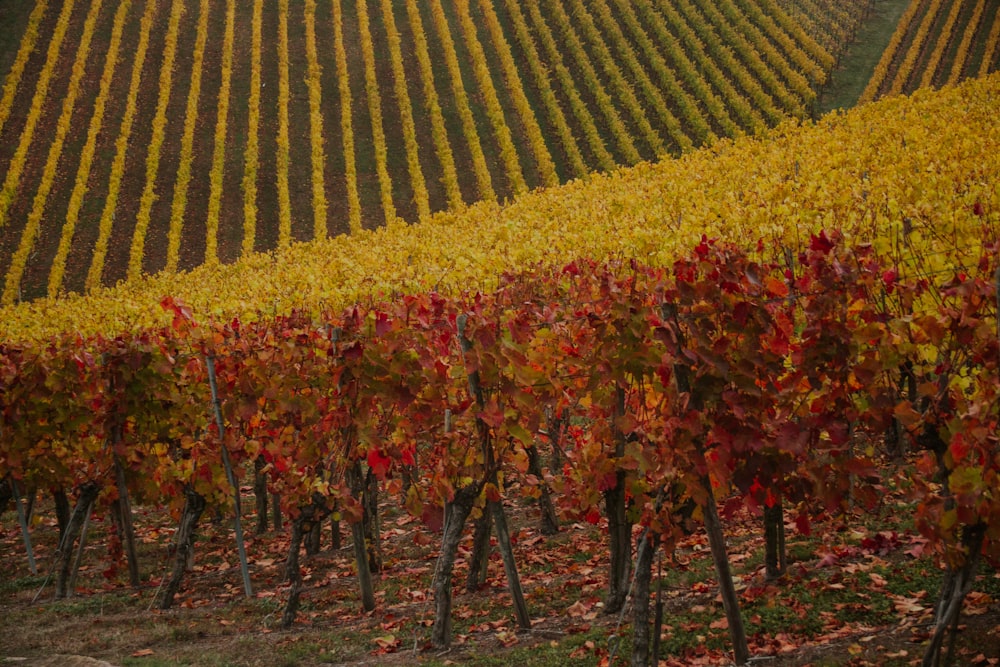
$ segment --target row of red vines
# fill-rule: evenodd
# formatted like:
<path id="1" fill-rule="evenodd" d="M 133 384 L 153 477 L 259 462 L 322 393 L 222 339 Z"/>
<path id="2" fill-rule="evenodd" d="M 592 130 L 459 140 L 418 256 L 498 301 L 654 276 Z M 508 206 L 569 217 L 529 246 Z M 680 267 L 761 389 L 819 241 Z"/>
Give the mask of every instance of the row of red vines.
<path id="1" fill-rule="evenodd" d="M 409 512 L 438 527 L 444 505 L 498 500 L 518 477 L 526 494 L 553 491 L 566 517 L 596 521 L 607 512 L 614 550 L 628 550 L 633 519 L 668 550 L 691 520 L 681 509 L 696 502 L 708 522 L 719 497 L 758 508 L 790 503 L 804 532 L 815 512 L 874 506 L 882 495 L 876 453 L 857 444 L 859 434 L 883 433 L 897 423 L 922 452 L 906 474 L 915 493 L 917 526 L 938 547 L 955 577 L 981 554 L 1000 560 L 1000 498 L 984 490 L 998 487 L 998 345 L 996 323 L 996 247 L 974 268 L 936 281 L 899 275 L 865 247 L 848 249 L 835 235 L 821 234 L 796 259 L 767 263 L 707 239 L 668 271 L 631 264 L 597 265 L 586 260 L 505 279 L 497 292 L 448 297 L 432 293 L 405 296 L 316 317 L 300 313 L 252 322 L 197 322 L 188 309 L 168 298 L 163 305 L 174 313 L 173 326 L 107 339 L 52 338 L 45 346 L 0 346 L 0 469 L 24 488 L 96 488 L 115 498 L 115 465 L 124 467 L 129 494 L 140 502 L 180 509 L 194 497 L 218 506 L 232 503 L 220 449 L 223 445 L 238 469 L 253 461 L 294 521 L 336 513 L 353 523 L 365 513 L 356 475 L 375 476 Z M 540 441 L 555 449 L 560 462 L 540 475 L 528 474 L 528 450 Z M 222 438 L 211 415 L 207 360 L 214 361 L 225 424 Z M 628 584 L 613 570 L 609 602 Z M 730 622 L 738 658 L 740 638 Z"/>

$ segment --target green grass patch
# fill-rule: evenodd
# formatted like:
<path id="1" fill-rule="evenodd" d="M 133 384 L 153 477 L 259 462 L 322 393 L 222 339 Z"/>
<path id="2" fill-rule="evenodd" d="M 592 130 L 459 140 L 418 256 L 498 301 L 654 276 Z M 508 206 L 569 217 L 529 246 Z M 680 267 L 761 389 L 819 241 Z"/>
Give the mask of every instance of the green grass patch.
<path id="1" fill-rule="evenodd" d="M 822 115 L 835 109 L 845 109 L 855 106 L 888 44 L 901 16 L 911 0 L 884 0 L 875 5 L 868 19 L 862 23 L 853 41 L 848 47 L 837 66 L 830 74 L 829 80 L 817 98 L 816 105 L 816 116 Z"/>

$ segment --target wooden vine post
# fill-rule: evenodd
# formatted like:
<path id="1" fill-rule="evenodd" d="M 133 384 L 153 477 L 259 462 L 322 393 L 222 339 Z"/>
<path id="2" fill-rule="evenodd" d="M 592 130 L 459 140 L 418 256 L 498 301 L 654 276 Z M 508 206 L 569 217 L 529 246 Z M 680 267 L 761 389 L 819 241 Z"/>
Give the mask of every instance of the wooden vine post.
<path id="1" fill-rule="evenodd" d="M 164 610 L 169 609 L 176 594 L 179 589 L 185 570 L 190 567 L 193 554 L 193 548 L 194 532 L 197 526 L 198 522 L 206 507 L 205 498 L 194 490 L 189 484 L 184 487 L 185 503 L 174 539 L 174 562 L 170 578 L 164 590 L 163 598 L 160 603 L 160 609 Z"/>
<path id="2" fill-rule="evenodd" d="M 80 535 L 100 491 L 99 485 L 93 481 L 89 481 L 79 486 L 79 496 L 73 512 L 57 553 L 57 561 L 59 565 L 56 586 L 56 599 L 66 598 L 69 593 L 69 583 L 72 577 L 73 561 L 73 547 L 76 542 L 77 536 Z"/>
<path id="3" fill-rule="evenodd" d="M 432 644 L 439 647 L 448 647 L 451 641 L 452 625 L 451 611 L 452 607 L 452 578 L 456 554 L 466 520 L 470 513 L 480 490 L 481 484 L 474 482 L 455 490 L 453 498 L 445 503 L 444 512 L 443 533 L 440 554 L 436 562 L 432 585 L 435 604 L 435 617 L 432 629 Z M 448 434 L 451 430 L 451 413 L 446 408 L 444 418 L 444 432 Z"/>
<path id="4" fill-rule="evenodd" d="M 508 582 L 508 586 L 514 605 L 515 614 L 520 628 L 530 629 L 531 623 L 524 597 L 513 553 L 506 516 L 501 499 L 488 498 L 487 505 L 494 524 Z M 499 490 L 498 469 L 489 428 L 481 418 L 477 417 L 476 422 L 482 449 L 484 465 L 486 469 L 485 480 L 487 484 L 492 484 L 494 489 Z M 478 370 L 467 373 L 470 393 L 481 411 L 485 406 L 485 400 Z M 457 318 L 457 325 L 463 357 L 471 351 L 472 343 L 465 335 L 467 317 L 464 313 Z"/>
<path id="5" fill-rule="evenodd" d="M 719 583 L 720 592 L 728 624 L 736 665 L 742 666 L 748 664 L 750 654 L 744 626 L 739 606 L 739 600 L 732 577 L 725 539 L 711 482 L 706 466 L 700 480 L 705 496 L 702 506 L 703 518 Z M 673 368 L 678 391 L 689 395 L 691 407 L 697 410 L 703 409 L 704 397 L 692 390 L 689 367 L 682 363 L 676 363 Z M 673 304 L 663 304 L 662 309 L 662 319 L 677 322 L 677 309 Z M 682 351 L 684 344 L 682 332 L 676 326 L 678 358 L 683 358 Z M 703 448 L 700 455 L 704 457 Z"/>
<path id="6" fill-rule="evenodd" d="M 240 488 L 231 464 L 225 442 L 225 434 L 224 425 L 218 393 L 215 370 L 214 356 L 206 354 L 206 360 L 214 413 L 216 419 L 219 436 L 221 455 L 227 477 L 234 494 L 234 526 L 239 557 L 245 592 L 245 596 L 249 599 L 253 596 L 242 529 L 241 516 Z"/>
<path id="7" fill-rule="evenodd" d="M 72 566 L 66 593 L 67 598 L 72 597 L 76 586 L 76 582 L 79 570 L 87 543 L 89 528 L 93 505 L 93 502 L 91 506 L 85 514 L 81 531 L 80 540 Z"/>
<path id="8" fill-rule="evenodd" d="M 20 493 L 15 481 L 12 476 L 9 480 L 22 535 L 22 539 L 25 546 L 30 570 L 33 575 L 37 576 L 38 572 L 25 510 L 21 500 Z"/>
<path id="9" fill-rule="evenodd" d="M 113 514 L 114 523 L 119 530 L 128 565 L 130 584 L 134 587 L 139 587 L 140 578 L 131 505 L 124 468 L 118 453 L 123 437 L 123 420 L 119 409 L 120 401 L 124 400 L 120 393 L 124 388 L 119 385 L 114 366 L 109 366 L 108 353 L 102 356 L 101 366 L 108 374 L 107 383 L 108 393 L 111 398 L 109 402 L 109 415 L 107 421 L 107 446 L 113 457 L 118 498 Z"/>
<path id="10" fill-rule="evenodd" d="M 626 472 L 616 465 L 615 476 L 615 485 L 604 492 L 610 547 L 610 567 L 608 597 L 605 603 L 605 614 L 618 613 L 625 605 L 628 597 L 632 572 L 632 522 L 627 515 L 626 482 Z M 619 426 L 620 421 L 625 415 L 625 404 L 626 394 L 625 387 L 619 384 L 615 388 L 612 421 L 615 460 L 620 461 L 625 456 L 626 436 Z"/>

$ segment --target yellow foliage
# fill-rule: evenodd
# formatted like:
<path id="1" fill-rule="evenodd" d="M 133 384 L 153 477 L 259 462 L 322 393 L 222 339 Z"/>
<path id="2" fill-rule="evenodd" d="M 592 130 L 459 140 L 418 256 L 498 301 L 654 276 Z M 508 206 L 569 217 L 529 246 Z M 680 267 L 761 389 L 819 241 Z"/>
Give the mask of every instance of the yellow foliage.
<path id="1" fill-rule="evenodd" d="M 113 226 L 119 193 L 124 173 L 126 156 L 131 132 L 135 117 L 142 71 L 148 50 L 150 33 L 158 2 L 148 2 L 143 16 L 140 22 L 140 35 L 133 60 L 132 71 L 126 102 L 126 108 L 115 144 L 116 151 L 111 170 L 105 203 L 99 223 L 99 231 L 86 280 L 87 291 L 100 287 L 108 245 Z"/>
<path id="2" fill-rule="evenodd" d="M 808 243 L 809 233 L 822 228 L 838 228 L 850 243 L 871 242 L 902 276 L 922 275 L 943 282 L 960 266 L 973 271 L 986 244 L 996 239 L 1000 222 L 1000 119 L 995 112 L 1000 93 L 1000 74 L 937 91 L 921 90 L 911 98 L 894 97 L 813 123 L 782 125 L 764 140 L 744 136 L 654 164 L 647 163 L 521 196 L 506 206 L 486 201 L 457 213 L 439 213 L 411 227 L 398 222 L 377 230 L 296 245 L 273 254 L 252 254 L 231 265 L 204 266 L 185 274 L 162 274 L 64 299 L 46 299 L 0 309 L 0 339 L 35 339 L 65 330 L 106 334 L 169 321 L 157 304 L 167 294 L 188 303 L 199 318 L 240 316 L 246 319 L 299 307 L 315 312 L 324 307 L 338 308 L 382 294 L 431 289 L 450 291 L 492 287 L 502 270 L 527 270 L 539 263 L 561 264 L 577 257 L 637 259 L 655 265 L 668 265 L 705 235 L 750 245 L 761 239 L 763 255 L 775 259 Z"/>
<path id="3" fill-rule="evenodd" d="M 333 16 L 332 20 L 339 96 L 340 96 L 341 126 L 345 167 L 345 178 L 347 190 L 349 225 L 350 232 L 355 233 L 361 231 L 361 207 L 358 189 L 356 163 L 352 122 L 352 97 L 350 87 L 346 53 L 344 44 L 341 0 L 333 0 Z"/>
<path id="4" fill-rule="evenodd" d="M 505 172 L 515 194 L 526 191 L 527 187 L 521 167 L 517 150 L 514 145 L 496 90 L 493 84 L 483 48 L 478 38 L 476 28 L 469 10 L 469 0 L 454 0 L 454 4 L 459 16 L 459 25 L 464 41 L 473 61 L 473 72 L 486 108 L 486 112 L 493 129 L 494 135 L 500 147 L 500 158 L 505 168 Z"/>
<path id="5" fill-rule="evenodd" d="M 16 199 L 22 173 L 26 165 L 29 150 L 40 118 L 44 109 L 48 91 L 59 57 L 60 49 L 68 27 L 75 0 L 67 0 L 58 19 L 47 51 L 45 63 L 40 73 L 27 118 L 19 139 L 17 148 L 7 168 L 3 183 L 0 187 L 0 230 L 6 226 L 9 209 Z"/>
<path id="6" fill-rule="evenodd" d="M 72 72 L 68 88 L 63 98 L 62 110 L 57 122 L 56 133 L 50 146 L 39 187 L 36 192 L 30 212 L 17 249 L 14 253 L 6 276 L 2 299 L 3 304 L 13 303 L 19 296 L 21 280 L 41 227 L 42 220 L 49 195 L 52 189 L 57 167 L 68 132 L 91 44 L 97 19 L 99 15 L 103 0 L 94 0 L 90 5 L 72 68 Z"/>
<path id="7" fill-rule="evenodd" d="M 480 199 L 489 201 L 496 199 L 489 170 L 482 149 L 478 133 L 462 78 L 462 73 L 448 23 L 440 0 L 430 0 L 430 7 L 437 33 L 442 46 L 443 55 L 450 77 L 453 99 L 458 111 L 461 121 L 463 133 L 468 144 L 473 162 L 473 167 L 479 190 Z"/>
<path id="8" fill-rule="evenodd" d="M 2 129 L 11 111 L 14 97 L 29 58 L 35 47 L 39 34 L 38 30 L 39 24 L 48 7 L 48 0 L 38 0 L 30 16 L 16 56 L 3 86 L 3 94 L 0 98 L 0 129 Z"/>
<path id="9" fill-rule="evenodd" d="M 377 172 L 380 189 L 381 204 L 387 223 L 393 221 L 397 216 L 395 205 L 392 196 L 392 183 L 387 166 L 387 148 L 384 131 L 380 97 L 381 93 L 376 75 L 374 49 L 371 37 L 367 4 L 368 0 L 358 0 L 356 7 L 359 26 L 361 47 L 364 64 L 367 98 L 372 131 Z"/>
<path id="10" fill-rule="evenodd" d="M 169 103 L 174 62 L 176 56 L 180 19 L 184 9 L 183 0 L 173 0 L 172 3 L 161 66 L 156 110 L 152 125 L 152 134 L 146 156 L 146 175 L 145 184 L 140 200 L 140 207 L 135 220 L 129 258 L 128 277 L 132 279 L 138 278 L 142 272 L 142 263 L 145 247 L 145 237 L 149 226 L 152 207 L 157 195 L 155 189 L 159 169 L 160 153 L 165 137 L 167 108 Z"/>
<path id="11" fill-rule="evenodd" d="M 315 33 L 315 15 L 316 5 L 315 0 L 305 0 L 306 49 L 308 68 L 308 75 L 306 79 L 308 90 L 310 114 L 311 178 L 313 196 L 314 229 L 313 234 L 314 238 L 323 238 L 327 236 L 327 205 L 324 187 L 324 164 L 325 160 L 322 111 L 321 106 L 321 72 L 318 60 Z"/>
<path id="12" fill-rule="evenodd" d="M 408 91 L 406 74 L 403 64 L 402 48 L 398 31 L 396 27 L 391 0 L 381 0 L 382 16 L 387 36 L 394 82 L 394 91 L 399 111 L 406 150 L 408 170 L 414 195 L 414 200 L 419 218 L 430 215 L 429 195 L 419 160 L 419 148 L 412 111 L 412 105 Z"/>
<path id="13" fill-rule="evenodd" d="M 191 171 L 193 152 L 194 134 L 197 122 L 203 63 L 208 31 L 209 7 L 209 0 L 201 0 L 199 10 L 190 86 L 187 98 L 179 162 L 171 207 L 171 217 L 168 235 L 166 270 L 175 272 L 178 263 L 182 229 L 186 208 L 188 187 L 192 176 Z"/>
<path id="14" fill-rule="evenodd" d="M 289 123 L 288 110 L 290 98 L 289 80 L 288 31 L 287 21 L 289 5 L 288 0 L 278 0 L 279 31 L 278 45 L 279 71 L 278 122 L 276 179 L 277 183 L 279 210 L 279 247 L 285 247 L 291 244 L 291 207 L 288 178 L 289 162 Z"/>

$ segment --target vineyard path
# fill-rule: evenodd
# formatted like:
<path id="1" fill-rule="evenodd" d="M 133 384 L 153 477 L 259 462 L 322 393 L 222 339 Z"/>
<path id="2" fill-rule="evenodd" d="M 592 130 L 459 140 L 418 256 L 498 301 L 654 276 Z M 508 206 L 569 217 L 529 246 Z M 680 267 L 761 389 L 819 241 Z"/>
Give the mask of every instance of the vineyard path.
<path id="1" fill-rule="evenodd" d="M 831 73 L 829 82 L 823 89 L 817 99 L 815 114 L 820 116 L 834 109 L 847 109 L 856 105 L 875 68 L 888 44 L 895 29 L 910 0 L 881 0 L 875 4 L 872 14 L 860 27 L 856 35 L 838 64 Z"/>

